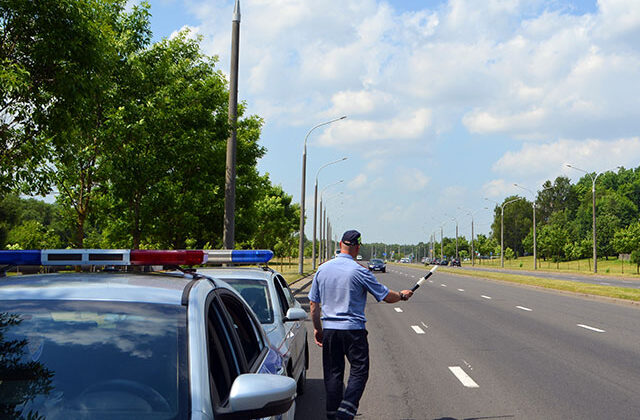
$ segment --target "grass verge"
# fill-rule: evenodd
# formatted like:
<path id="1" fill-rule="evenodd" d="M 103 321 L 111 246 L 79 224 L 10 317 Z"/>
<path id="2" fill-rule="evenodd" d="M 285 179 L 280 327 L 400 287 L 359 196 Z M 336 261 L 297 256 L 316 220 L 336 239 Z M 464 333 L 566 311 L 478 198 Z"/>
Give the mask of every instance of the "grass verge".
<path id="1" fill-rule="evenodd" d="M 275 270 L 281 273 L 289 285 L 294 282 L 313 273 L 311 259 L 305 259 L 303 266 L 303 275 L 298 274 L 299 264 L 298 259 L 282 259 L 274 258 L 269 265 Z"/>
<path id="2" fill-rule="evenodd" d="M 635 302 L 640 302 L 640 289 L 591 284 L 567 280 L 549 279 L 517 274 L 500 273 L 485 271 L 479 272 L 463 271 L 459 271 L 454 268 L 441 267 L 437 270 L 449 273 L 463 276 L 474 277 L 478 277 L 507 282 L 540 287 L 548 289 L 570 292 L 579 294 L 601 296 L 630 301 Z"/>

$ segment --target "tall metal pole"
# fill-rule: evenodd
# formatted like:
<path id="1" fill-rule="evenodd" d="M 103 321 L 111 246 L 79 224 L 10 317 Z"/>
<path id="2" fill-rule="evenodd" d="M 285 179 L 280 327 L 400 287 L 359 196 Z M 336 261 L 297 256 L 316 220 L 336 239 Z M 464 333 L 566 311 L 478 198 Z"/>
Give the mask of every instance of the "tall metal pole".
<path id="1" fill-rule="evenodd" d="M 441 261 L 443 258 L 443 227 L 441 224 Z"/>
<path id="2" fill-rule="evenodd" d="M 342 117 L 331 120 L 317 125 L 311 128 L 305 136 L 302 160 L 302 174 L 301 197 L 299 232 L 299 265 L 298 274 L 303 274 L 304 252 L 304 235 L 305 213 L 305 196 L 306 172 L 307 140 L 312 131 L 319 127 L 347 118 L 346 116 L 342 116 Z"/>
<path id="3" fill-rule="evenodd" d="M 475 259 L 474 240 L 474 225 L 473 214 L 471 217 L 471 220 L 472 218 L 471 225 L 472 240 L 471 244 L 472 262 L 472 266 L 476 265 L 475 264 Z"/>
<path id="4" fill-rule="evenodd" d="M 592 223 L 593 251 L 594 273 L 597 273 L 597 255 L 596 222 L 596 212 L 595 203 L 596 205 L 595 185 L 598 173 L 594 179 L 592 176 Z"/>
<path id="5" fill-rule="evenodd" d="M 225 249 L 233 249 L 235 244 L 235 196 L 236 164 L 237 134 L 237 118 L 238 84 L 239 44 L 240 24 L 241 17 L 239 0 L 236 0 L 234 8 L 232 23 L 232 43 L 231 54 L 230 77 L 229 104 L 228 117 L 231 130 L 230 136 L 227 141 L 225 185 L 225 201 L 223 242 Z"/>
<path id="6" fill-rule="evenodd" d="M 323 259 L 323 227 L 322 206 L 322 197 L 320 198 L 319 209 L 319 216 L 320 214 L 319 221 L 319 249 L 318 253 L 319 255 L 319 262 L 322 263 Z"/>
<path id="7" fill-rule="evenodd" d="M 321 170 L 328 166 L 333 164 L 338 163 L 347 159 L 347 156 L 342 158 L 328 163 L 319 168 L 316 174 L 315 180 L 314 197 L 314 213 L 313 234 L 312 257 L 312 268 L 314 272 L 316 268 L 316 227 L 317 213 L 318 191 L 318 178 Z M 344 182 L 342 180 L 338 182 Z"/>
<path id="8" fill-rule="evenodd" d="M 567 167 L 583 172 L 591 178 L 592 182 L 592 231 L 593 251 L 594 273 L 597 273 L 597 247 L 596 224 L 596 192 L 595 188 L 597 179 L 600 175 L 611 170 L 616 169 L 620 169 L 620 166 L 598 173 L 596 173 L 595 177 L 590 173 L 583 169 L 574 166 L 570 164 L 566 164 Z"/>
<path id="9" fill-rule="evenodd" d="M 504 227 L 504 222 L 503 224 L 504 216 L 504 205 L 502 205 L 501 208 L 501 267 L 504 268 L 504 248 L 503 244 L 504 238 L 503 239 Z"/>

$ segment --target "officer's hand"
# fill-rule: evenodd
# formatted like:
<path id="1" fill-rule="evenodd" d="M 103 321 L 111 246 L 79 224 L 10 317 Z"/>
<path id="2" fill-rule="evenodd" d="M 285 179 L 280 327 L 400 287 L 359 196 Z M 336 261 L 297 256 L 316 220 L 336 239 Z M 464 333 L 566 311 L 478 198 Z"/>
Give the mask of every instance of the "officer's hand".
<path id="1" fill-rule="evenodd" d="M 321 330 L 315 330 L 314 328 L 314 340 L 316 344 L 320 347 L 322 347 L 323 335 L 323 331 Z"/>
<path id="2" fill-rule="evenodd" d="M 402 290 L 401 292 L 408 300 L 414 294 L 413 291 L 409 290 Z"/>

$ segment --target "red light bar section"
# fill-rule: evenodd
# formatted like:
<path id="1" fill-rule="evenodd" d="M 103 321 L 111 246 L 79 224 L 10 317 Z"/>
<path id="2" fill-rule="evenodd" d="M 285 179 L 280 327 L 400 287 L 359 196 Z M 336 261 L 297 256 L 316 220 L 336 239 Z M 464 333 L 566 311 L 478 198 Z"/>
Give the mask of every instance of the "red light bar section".
<path id="1" fill-rule="evenodd" d="M 200 250 L 130 250 L 130 263 L 133 265 L 198 265 L 206 263 L 207 259 L 205 253 Z"/>

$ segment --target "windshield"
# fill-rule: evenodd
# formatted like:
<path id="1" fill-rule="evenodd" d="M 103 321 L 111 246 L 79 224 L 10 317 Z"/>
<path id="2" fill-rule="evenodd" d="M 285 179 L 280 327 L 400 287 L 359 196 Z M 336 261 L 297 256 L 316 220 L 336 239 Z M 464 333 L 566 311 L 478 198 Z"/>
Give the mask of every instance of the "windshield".
<path id="1" fill-rule="evenodd" d="M 373 264 L 378 264 L 383 263 L 383 261 L 379 259 L 372 259 L 371 262 Z"/>
<path id="2" fill-rule="evenodd" d="M 0 383 L 0 418 L 93 419 L 119 418 L 144 419 L 162 419 L 185 418 L 188 414 L 188 382 L 186 352 L 186 310 L 183 306 L 124 302 L 68 301 L 0 301 Z"/>
<path id="3" fill-rule="evenodd" d="M 240 294 L 253 310 L 261 324 L 271 324 L 274 322 L 274 318 L 268 286 L 266 280 L 248 279 L 234 279 L 226 278 L 223 280 L 233 287 Z"/>

